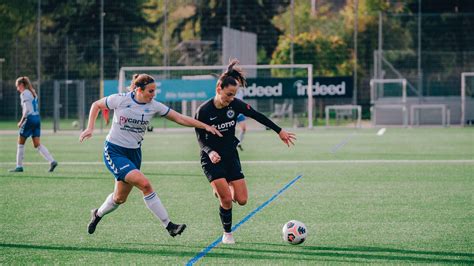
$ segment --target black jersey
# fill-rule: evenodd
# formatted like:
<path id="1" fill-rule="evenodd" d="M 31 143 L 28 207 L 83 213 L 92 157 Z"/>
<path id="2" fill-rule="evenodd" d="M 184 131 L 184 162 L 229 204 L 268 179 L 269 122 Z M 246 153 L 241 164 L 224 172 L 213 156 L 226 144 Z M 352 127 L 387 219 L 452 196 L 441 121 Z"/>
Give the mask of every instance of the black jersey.
<path id="1" fill-rule="evenodd" d="M 235 129 L 237 122 L 237 116 L 240 114 L 250 117 L 262 124 L 278 133 L 281 131 L 281 128 L 274 123 L 264 115 L 254 109 L 248 104 L 239 99 L 235 98 L 229 105 L 221 109 L 216 108 L 214 104 L 213 97 L 202 104 L 198 109 L 195 118 L 200 121 L 208 125 L 210 125 L 218 129 L 223 136 L 223 138 L 208 132 L 203 129 L 196 128 L 197 138 L 202 151 L 208 154 L 213 150 L 219 153 L 224 153 L 233 151 L 236 147 L 239 141 L 235 136 Z"/>

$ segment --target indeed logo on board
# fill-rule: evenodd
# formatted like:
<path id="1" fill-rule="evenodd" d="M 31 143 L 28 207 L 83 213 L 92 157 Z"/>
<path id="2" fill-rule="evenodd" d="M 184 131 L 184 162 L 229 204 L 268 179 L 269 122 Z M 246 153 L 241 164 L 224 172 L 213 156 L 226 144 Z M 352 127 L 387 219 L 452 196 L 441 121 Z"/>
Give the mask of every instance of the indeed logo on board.
<path id="1" fill-rule="evenodd" d="M 272 86 L 256 86 L 258 85 L 255 83 L 251 83 L 253 84 L 244 88 L 244 97 L 261 97 L 278 96 L 282 96 L 283 88 L 283 86 L 281 82 L 279 82 L 278 85 Z"/>
<path id="2" fill-rule="evenodd" d="M 313 97 L 315 95 L 345 95 L 346 93 L 346 85 L 344 81 L 337 85 L 332 84 L 326 85 L 322 85 L 321 86 L 319 82 L 317 82 L 312 86 Z M 294 87 L 298 88 L 297 89 L 297 95 L 299 96 L 303 95 L 307 95 L 307 85 L 303 85 L 303 80 L 299 80 L 294 83 Z"/>

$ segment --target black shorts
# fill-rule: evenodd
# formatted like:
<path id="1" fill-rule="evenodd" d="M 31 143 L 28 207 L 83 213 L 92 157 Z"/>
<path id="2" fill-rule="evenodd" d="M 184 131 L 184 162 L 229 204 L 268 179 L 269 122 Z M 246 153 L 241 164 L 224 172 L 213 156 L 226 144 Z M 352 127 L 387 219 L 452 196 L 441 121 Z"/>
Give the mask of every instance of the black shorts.
<path id="1" fill-rule="evenodd" d="M 221 157 L 221 161 L 216 164 L 212 163 L 209 157 L 205 152 L 201 152 L 201 165 L 204 172 L 209 182 L 213 181 L 220 178 L 225 178 L 229 182 L 245 178 L 242 171 L 239 156 L 236 149 L 228 154 L 224 154 L 218 153 Z"/>

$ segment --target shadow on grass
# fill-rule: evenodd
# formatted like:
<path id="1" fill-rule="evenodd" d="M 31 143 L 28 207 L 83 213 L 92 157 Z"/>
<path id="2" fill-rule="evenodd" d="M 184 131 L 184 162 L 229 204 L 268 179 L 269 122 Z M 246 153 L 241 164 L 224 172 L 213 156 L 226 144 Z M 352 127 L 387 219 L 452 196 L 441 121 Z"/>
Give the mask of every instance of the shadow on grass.
<path id="1" fill-rule="evenodd" d="M 273 260 L 277 263 L 278 261 L 285 260 L 296 262 L 338 261 L 343 262 L 366 262 L 372 260 L 398 262 L 445 263 L 453 263 L 474 264 L 474 254 L 470 253 L 422 251 L 386 248 L 372 247 L 330 247 L 308 246 L 296 246 L 291 248 L 287 245 L 279 245 L 264 243 L 240 243 L 230 247 L 221 245 L 217 250 L 206 255 L 209 258 L 221 258 L 255 260 Z M 0 248 L 27 249 L 57 251 L 88 252 L 94 252 L 136 254 L 183 257 L 183 259 L 190 259 L 199 253 L 195 251 L 183 251 L 183 249 L 190 248 L 194 249 L 198 248 L 187 245 L 174 245 L 154 244 L 154 247 L 162 247 L 160 248 L 150 249 L 83 247 L 24 244 L 6 243 L 0 243 Z M 267 246 L 278 246 L 282 248 L 273 250 L 265 249 L 256 249 L 254 245 Z M 450 256 L 465 257 L 460 259 L 450 258 Z M 254 248 L 240 248 L 245 245 L 251 246 Z"/>
<path id="2" fill-rule="evenodd" d="M 56 246 L 48 245 L 23 244 L 5 243 L 0 243 L 0 248 L 28 249 L 35 250 L 57 251 L 80 252 L 100 252 L 107 253 L 130 254 L 135 254 L 152 255 L 166 257 L 174 256 L 177 257 L 181 257 L 185 260 L 190 259 L 199 253 L 199 251 L 183 251 L 184 248 L 197 248 L 183 245 L 171 245 L 155 244 L 154 247 L 164 247 L 164 249 L 153 249 L 111 248 L 89 247 Z M 280 260 L 282 257 L 276 257 L 271 255 L 249 254 L 242 255 L 234 252 L 228 252 L 226 253 L 220 253 L 216 254 L 212 253 L 207 254 L 206 257 L 219 258 L 258 260 L 264 259 L 265 260 Z M 315 261 L 311 258 L 299 258 L 295 261 Z"/>
<path id="3" fill-rule="evenodd" d="M 376 253 L 374 252 L 387 253 L 413 254 L 420 255 L 446 256 L 468 257 L 474 259 L 474 253 L 447 252 L 441 251 L 434 251 L 412 250 L 398 249 L 390 248 L 368 247 L 362 246 L 358 246 L 346 248 L 343 247 L 341 248 L 323 247 L 313 246 L 304 246 L 303 249 L 316 250 L 322 250 L 343 251 L 347 251 L 352 252 L 350 251 L 363 252 L 369 252 Z"/>
<path id="4" fill-rule="evenodd" d="M 24 244 L 4 243 L 0 243 L 0 248 L 30 249 L 39 250 L 64 251 L 87 252 L 96 252 L 115 253 L 138 254 L 153 255 L 168 256 L 189 257 L 194 256 L 196 252 L 187 251 L 183 251 L 176 247 L 177 245 L 162 245 L 155 244 L 155 246 L 167 247 L 169 249 L 147 249 L 115 248 L 89 247 L 61 246 L 46 245 Z M 180 246 L 183 247 L 190 247 L 186 246 Z"/>
<path id="5" fill-rule="evenodd" d="M 397 249 L 393 248 L 368 247 L 364 246 L 339 247 L 308 246 L 304 244 L 300 246 L 293 246 L 296 247 L 300 247 L 303 249 L 316 250 L 347 251 L 372 252 L 395 252 L 407 254 L 430 255 L 455 256 L 465 256 L 474 258 L 474 253 L 464 253 L 454 252 L 434 251 L 412 250 Z M 248 242 L 239 242 L 239 244 L 246 245 L 252 245 L 273 246 L 285 248 L 292 247 L 287 244 L 262 243 Z"/>
<path id="6" fill-rule="evenodd" d="M 333 247 L 311 246 L 289 246 L 285 244 L 255 243 L 247 243 L 239 242 L 237 246 L 233 247 L 220 246 L 220 249 L 238 251 L 260 253 L 266 253 L 275 254 L 274 258 L 284 258 L 285 254 L 289 255 L 296 260 L 300 260 L 302 256 L 313 256 L 314 261 L 323 260 L 330 257 L 338 260 L 336 261 L 357 262 L 361 262 L 361 260 L 374 260 L 397 261 L 411 262 L 432 263 L 453 263 L 474 264 L 474 253 L 447 252 L 441 251 L 431 251 L 413 250 L 373 247 L 358 246 L 350 247 Z M 268 246 L 277 246 L 283 248 L 274 250 L 266 249 L 261 249 L 255 248 L 255 245 Z M 253 246 L 253 248 L 238 248 L 243 245 Z M 267 256 L 255 255 L 263 258 Z M 219 254 L 213 254 L 212 257 L 215 257 Z M 234 257 L 241 257 L 235 254 Z M 294 258 L 295 254 L 298 258 Z M 460 258 L 452 258 L 454 257 L 462 257 Z"/>

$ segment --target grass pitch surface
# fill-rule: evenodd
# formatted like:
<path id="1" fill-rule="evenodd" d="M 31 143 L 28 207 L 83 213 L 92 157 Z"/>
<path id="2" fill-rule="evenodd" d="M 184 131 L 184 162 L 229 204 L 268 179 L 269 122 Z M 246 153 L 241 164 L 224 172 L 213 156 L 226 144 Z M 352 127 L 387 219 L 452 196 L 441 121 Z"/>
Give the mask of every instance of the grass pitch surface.
<path id="1" fill-rule="evenodd" d="M 234 225 L 267 200 L 298 174 L 303 174 L 302 178 L 280 196 L 237 229 L 234 235 L 238 244 L 229 246 L 219 245 L 198 261 L 197 265 L 282 265 L 332 263 L 441 263 L 474 264 L 474 130 L 470 128 L 442 128 L 398 129 L 389 128 L 383 136 L 376 136 L 377 129 L 321 129 L 297 131 L 297 145 L 291 148 L 284 146 L 273 132 L 248 132 L 240 155 L 249 190 L 249 200 L 247 206 L 233 206 Z M 16 135 L 0 135 L 0 264 L 185 264 L 223 234 L 218 214 L 218 203 L 200 167 L 198 157 L 199 152 L 194 133 L 190 131 L 181 133 L 146 133 L 143 149 L 143 172 L 150 179 L 173 221 L 189 225 L 183 235 L 172 239 L 145 206 L 140 192 L 135 188 L 125 204 L 102 220 L 93 236 L 86 232 L 90 209 L 98 207 L 113 189 L 114 179 L 102 163 L 102 148 L 105 135 L 97 135 L 81 145 L 77 140 L 78 135 L 43 135 L 42 140 L 60 164 L 54 173 L 47 173 L 48 166 L 28 141 L 25 156 L 25 173 L 7 173 L 15 165 Z M 281 227 L 292 218 L 306 223 L 309 235 L 305 243 L 294 247 L 281 240 Z"/>

